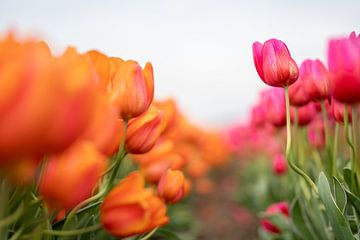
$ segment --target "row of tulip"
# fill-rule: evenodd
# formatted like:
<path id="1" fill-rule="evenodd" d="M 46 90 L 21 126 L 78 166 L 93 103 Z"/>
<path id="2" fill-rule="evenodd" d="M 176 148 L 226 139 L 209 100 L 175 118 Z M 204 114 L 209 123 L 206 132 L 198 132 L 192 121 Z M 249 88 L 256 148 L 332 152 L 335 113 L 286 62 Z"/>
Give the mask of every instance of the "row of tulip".
<path id="1" fill-rule="evenodd" d="M 271 87 L 261 92 L 259 102 L 252 109 L 249 122 L 231 129 L 230 134 L 233 146 L 242 158 L 261 159 L 272 159 L 273 178 L 264 174 L 258 177 L 267 179 L 268 190 L 263 192 L 263 203 L 274 201 L 260 216 L 262 220 L 262 228 L 259 233 L 263 239 L 359 239 L 360 195 L 359 109 L 360 95 L 360 37 L 353 32 L 347 37 L 331 39 L 328 44 L 327 66 L 321 61 L 308 59 L 302 62 L 299 68 L 283 41 L 275 39 L 269 40 L 262 44 L 256 41 L 253 45 L 253 59 L 258 74 L 262 81 Z"/>
<path id="2" fill-rule="evenodd" d="M 133 236 L 137 239 L 146 239 L 160 227 L 172 220 L 167 214 L 167 204 L 175 204 L 189 194 L 192 187 L 202 180 L 211 167 L 221 164 L 227 159 L 229 151 L 222 135 L 214 130 L 205 130 L 191 123 L 178 108 L 174 100 L 154 101 L 154 77 L 152 64 L 147 62 L 143 69 L 136 61 L 111 57 L 94 50 L 79 54 L 75 48 L 69 48 L 60 56 L 53 55 L 46 43 L 35 39 L 17 40 L 14 33 L 0 37 L 0 227 L 0 239 L 58 239 L 67 237 L 81 239 L 105 239 L 114 236 L 120 238 Z"/>

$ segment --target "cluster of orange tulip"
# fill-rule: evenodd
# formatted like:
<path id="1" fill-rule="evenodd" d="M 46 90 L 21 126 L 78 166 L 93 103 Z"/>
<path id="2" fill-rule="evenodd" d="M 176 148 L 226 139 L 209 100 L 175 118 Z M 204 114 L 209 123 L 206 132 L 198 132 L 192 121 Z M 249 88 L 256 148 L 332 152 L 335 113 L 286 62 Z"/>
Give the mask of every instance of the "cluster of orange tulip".
<path id="1" fill-rule="evenodd" d="M 143 69 L 136 61 L 110 57 L 96 50 L 79 54 L 75 48 L 69 48 L 60 56 L 54 56 L 45 42 L 32 40 L 18 41 L 12 33 L 0 38 L 0 199 L 0 223 L 0 236 L 31 238 L 35 236 L 69 236 L 96 232 L 102 229 L 117 237 L 124 237 L 146 233 L 168 222 L 169 218 L 166 214 L 166 203 L 173 204 L 179 201 L 189 193 L 193 181 L 201 180 L 212 166 L 216 166 L 224 162 L 228 155 L 228 148 L 221 134 L 215 131 L 206 131 L 190 123 L 177 107 L 174 100 L 154 101 L 154 78 L 152 64 L 147 62 Z M 74 228 L 71 223 L 83 213 L 95 209 L 95 225 L 85 221 Z M 124 177 L 119 172 L 124 157 L 136 163 L 135 171 Z M 26 219 L 29 214 L 37 221 Z"/>

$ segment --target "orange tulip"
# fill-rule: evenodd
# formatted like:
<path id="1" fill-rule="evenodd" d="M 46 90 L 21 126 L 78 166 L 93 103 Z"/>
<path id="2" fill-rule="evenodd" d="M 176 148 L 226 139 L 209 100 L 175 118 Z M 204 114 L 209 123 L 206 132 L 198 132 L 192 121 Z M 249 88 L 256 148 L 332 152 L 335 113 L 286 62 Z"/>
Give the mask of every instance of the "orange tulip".
<path id="1" fill-rule="evenodd" d="M 112 85 L 113 99 L 118 107 L 120 115 L 123 119 L 129 119 L 138 116 L 146 111 L 149 107 L 153 99 L 154 94 L 154 90 L 153 69 L 151 63 L 146 63 L 144 70 L 136 61 L 129 60 L 118 64 L 114 60 L 112 64 L 117 65 L 116 71 L 111 83 Z"/>
<path id="2" fill-rule="evenodd" d="M 76 143 L 64 152 L 50 157 L 40 180 L 40 192 L 44 200 L 50 209 L 59 210 L 59 209 L 68 210 L 74 207 L 81 202 L 91 196 L 92 193 L 95 188 L 98 181 L 102 174 L 105 170 L 107 165 L 106 158 L 102 155 L 98 153 L 94 145 L 90 142 L 83 141 Z"/>
<path id="3" fill-rule="evenodd" d="M 143 233 L 150 231 L 155 228 L 164 225 L 170 220 L 166 215 L 166 205 L 155 195 L 151 189 L 145 188 L 145 180 L 139 172 L 133 172 L 121 181 L 119 183 L 106 197 L 101 207 L 101 214 L 100 216 L 103 227 L 113 236 L 121 238 Z"/>
<path id="4" fill-rule="evenodd" d="M 96 108 L 94 107 L 99 99 L 99 96 L 96 87 L 96 78 L 93 73 L 90 65 L 86 57 L 77 53 L 75 49 L 69 48 L 56 62 L 53 79 L 55 85 L 53 94 L 54 100 L 53 110 L 47 131 L 44 133 L 46 142 L 50 151 L 61 151 L 68 147 L 83 134 L 90 124 Z M 46 99 L 41 100 L 46 101 Z"/>
<path id="5" fill-rule="evenodd" d="M 162 198 L 168 203 L 173 204 L 181 200 L 183 197 L 185 193 L 185 178 L 182 172 L 178 170 L 167 170 L 162 176 L 159 182 L 157 190 L 158 191 L 158 195 Z"/>
<path id="6" fill-rule="evenodd" d="M 44 43 L 40 43 L 29 41 L 23 43 L 19 43 L 14 40 L 12 36 L 5 39 L 0 39 L 0 137 L 0 163 L 9 162 L 15 159 L 19 159 L 28 155 L 42 155 L 36 153 L 43 151 L 43 147 L 40 143 L 49 121 L 52 110 L 52 97 L 51 92 L 53 88 L 51 80 L 51 70 L 53 61 L 48 48 Z"/>
<path id="7" fill-rule="evenodd" d="M 126 134 L 126 148 L 127 152 L 135 154 L 140 154 L 145 153 L 151 150 L 151 149 L 155 144 L 164 129 L 164 125 L 165 123 L 163 117 L 163 113 L 156 107 L 152 106 L 145 113 L 140 116 L 129 121 L 128 128 Z"/>
<path id="8" fill-rule="evenodd" d="M 109 58 L 105 55 L 100 52 L 95 50 L 90 50 L 92 51 L 89 51 L 85 54 L 89 59 L 97 75 L 99 82 L 98 81 L 99 90 L 103 92 L 107 92 L 110 80 L 111 68 L 111 63 Z"/>
<path id="9" fill-rule="evenodd" d="M 170 129 L 173 128 L 176 123 L 177 119 L 178 109 L 177 109 L 175 101 L 172 99 L 167 99 L 163 101 L 157 101 L 153 104 L 156 106 L 161 110 L 163 111 L 166 124 L 164 131 L 165 132 Z"/>

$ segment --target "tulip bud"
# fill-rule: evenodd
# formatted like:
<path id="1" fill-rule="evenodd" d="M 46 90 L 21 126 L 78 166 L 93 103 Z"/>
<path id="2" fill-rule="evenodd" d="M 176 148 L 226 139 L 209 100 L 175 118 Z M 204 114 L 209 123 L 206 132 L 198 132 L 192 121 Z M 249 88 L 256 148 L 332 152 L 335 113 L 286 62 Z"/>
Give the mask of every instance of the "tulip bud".
<path id="1" fill-rule="evenodd" d="M 167 223 L 169 219 L 166 215 L 166 205 L 155 195 L 151 189 L 146 189 L 144 179 L 139 172 L 133 172 L 119 182 L 105 198 L 103 204 L 101 205 L 100 216 L 101 222 L 106 231 L 115 237 L 122 238 L 138 234 L 142 234 Z"/>
<path id="2" fill-rule="evenodd" d="M 289 51 L 286 45 L 282 41 L 275 39 L 271 39 L 262 44 L 260 42 L 256 42 L 252 44 L 253 52 L 253 57 L 255 66 L 259 76 L 265 83 L 271 86 L 278 87 L 284 87 L 289 86 L 297 80 L 299 72 L 296 62 L 292 59 Z"/>
<path id="3" fill-rule="evenodd" d="M 317 113 L 315 105 L 312 103 L 308 103 L 307 105 L 300 107 L 297 108 L 298 124 L 300 126 L 305 126 L 307 125 L 313 120 Z"/>
<path id="4" fill-rule="evenodd" d="M 276 175 L 280 176 L 286 174 L 287 170 L 287 164 L 285 158 L 283 154 L 276 154 L 273 159 L 273 171 Z"/>
<path id="5" fill-rule="evenodd" d="M 266 209 L 266 213 L 269 214 L 281 214 L 288 218 L 289 216 L 288 203 L 284 202 L 280 202 L 271 205 Z M 263 229 L 268 232 L 273 233 L 279 234 L 281 232 L 278 226 L 267 219 L 263 219 L 261 222 Z"/>
<path id="6" fill-rule="evenodd" d="M 154 93 L 154 84 L 153 69 L 151 63 L 146 63 L 144 70 L 136 61 L 129 60 L 122 63 L 118 68 L 112 80 L 112 84 L 113 98 L 116 103 L 118 107 L 119 111 L 121 117 L 126 120 L 131 118 L 136 117 L 145 112 L 149 107 L 153 99 Z"/>
<path id="7" fill-rule="evenodd" d="M 263 92 L 262 93 L 261 98 L 261 102 L 264 106 L 264 109 L 266 109 L 266 115 L 267 121 L 277 127 L 282 127 L 286 125 L 286 116 L 285 95 L 283 89 L 277 88 L 271 88 L 273 89 L 268 89 Z"/>
<path id="8" fill-rule="evenodd" d="M 154 106 L 151 106 L 148 111 L 144 113 L 140 116 L 129 121 L 128 128 L 126 134 L 126 148 L 127 152 L 135 154 L 142 154 L 148 152 L 153 147 L 160 136 L 165 127 L 165 123 L 163 117 L 163 113 L 159 109 Z"/>
<path id="9" fill-rule="evenodd" d="M 332 95 L 337 101 L 344 103 L 352 104 L 360 102 L 360 41 L 355 36 L 355 34 L 351 34 L 350 38 L 346 38 L 336 39 L 330 40 L 328 47 L 328 62 L 330 77 L 330 83 Z"/>
<path id="10" fill-rule="evenodd" d="M 74 207 L 84 200 L 90 197 L 99 179 L 105 170 L 107 165 L 106 158 L 98 153 L 94 145 L 90 142 L 81 141 L 83 142 L 78 142 L 62 153 L 50 157 L 42 175 L 40 181 L 40 192 L 44 200 L 50 209 L 57 210 L 61 209 L 68 210 Z"/>
<path id="11" fill-rule="evenodd" d="M 300 67 L 300 76 L 304 82 L 304 88 L 308 95 L 311 101 L 320 101 L 328 99 L 330 95 L 329 88 L 329 77 L 327 69 L 321 61 L 317 59 L 313 60 L 308 59 L 303 62 Z"/>
<path id="12" fill-rule="evenodd" d="M 305 89 L 304 85 L 304 81 L 301 74 L 301 70 L 300 72 L 300 75 L 298 80 L 293 84 L 289 87 L 289 96 L 290 104 L 293 106 L 300 107 L 305 105 L 310 102 L 310 98 L 308 94 Z"/>
<path id="13" fill-rule="evenodd" d="M 325 132 L 323 120 L 322 118 L 318 117 L 309 125 L 308 132 L 308 138 L 309 142 L 313 147 L 318 148 L 320 149 L 324 147 L 325 143 Z"/>
<path id="14" fill-rule="evenodd" d="M 162 176 L 159 182 L 157 190 L 158 192 L 159 197 L 163 198 L 167 203 L 173 204 L 181 200 L 183 197 L 185 193 L 185 180 L 184 176 L 182 172 L 178 170 L 167 170 Z"/>
<path id="15" fill-rule="evenodd" d="M 352 120 L 352 115 L 351 106 L 344 104 L 341 103 L 337 101 L 333 98 L 331 104 L 332 113 L 335 120 L 337 122 L 341 124 L 342 124 L 344 123 L 344 119 L 345 107 L 347 108 L 348 120 L 349 124 Z"/>

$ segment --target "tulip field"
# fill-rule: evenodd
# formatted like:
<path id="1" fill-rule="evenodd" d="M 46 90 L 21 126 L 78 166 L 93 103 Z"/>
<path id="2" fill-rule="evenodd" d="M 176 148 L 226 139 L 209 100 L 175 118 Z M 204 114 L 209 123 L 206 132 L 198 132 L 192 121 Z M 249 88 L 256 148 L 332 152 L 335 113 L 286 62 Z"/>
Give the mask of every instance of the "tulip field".
<path id="1" fill-rule="evenodd" d="M 329 39 L 326 46 L 326 61 L 310 58 L 300 61 L 294 59 L 285 42 L 277 39 L 255 41 L 249 48 L 253 56 L 253 69 L 263 86 L 245 121 L 215 128 L 207 127 L 188 117 L 186 109 L 182 108 L 176 98 L 159 99 L 154 97 L 157 69 L 150 61 L 141 66 L 138 61 L 106 54 L 98 50 L 81 51 L 71 45 L 62 53 L 54 53 L 45 41 L 39 37 L 20 37 L 15 31 L 0 33 L 0 240 L 111 239 L 144 240 L 240 239 L 285 240 L 341 240 L 360 239 L 360 89 L 360 35 L 354 33 Z"/>

